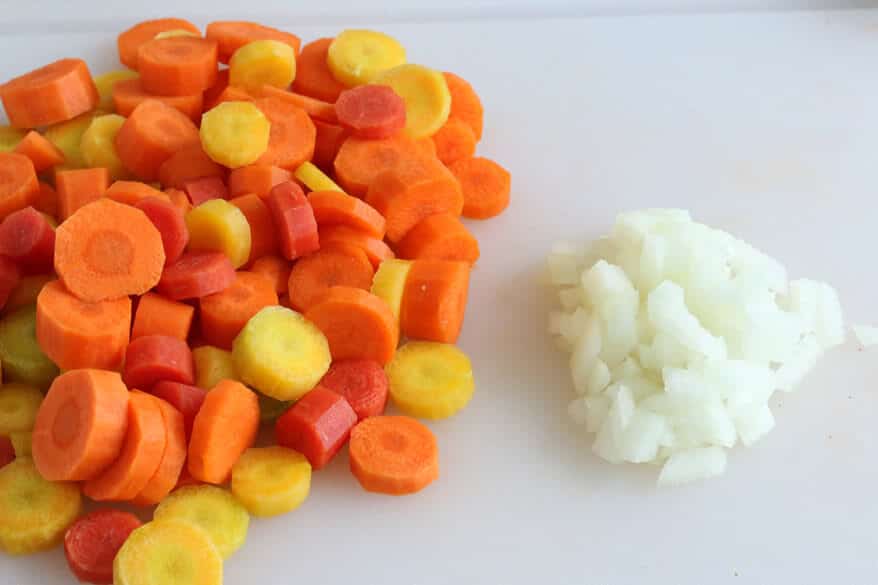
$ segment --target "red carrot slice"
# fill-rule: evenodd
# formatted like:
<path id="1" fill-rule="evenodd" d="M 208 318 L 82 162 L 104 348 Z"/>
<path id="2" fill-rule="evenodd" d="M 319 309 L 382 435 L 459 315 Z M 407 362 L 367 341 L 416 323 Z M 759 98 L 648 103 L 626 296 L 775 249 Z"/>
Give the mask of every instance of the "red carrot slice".
<path id="1" fill-rule="evenodd" d="M 355 136 L 372 139 L 379 139 L 391 137 L 405 127 L 406 119 L 406 103 L 391 87 L 380 85 L 364 85 L 342 92 L 335 103 L 335 108 L 339 123 L 352 130 Z"/>
<path id="2" fill-rule="evenodd" d="M 197 206 L 206 201 L 213 199 L 228 199 L 228 191 L 221 177 L 215 176 L 209 176 L 196 179 L 185 181 L 183 187 L 193 205 Z"/>
<path id="3" fill-rule="evenodd" d="M 16 456 L 15 450 L 10 438 L 6 436 L 0 436 L 0 468 L 1 468 L 15 460 Z"/>
<path id="4" fill-rule="evenodd" d="M 43 273 L 51 270 L 53 264 L 55 241 L 55 231 L 43 215 L 31 206 L 8 215 L 0 224 L 0 255 L 4 255 L 14 260 L 28 273 Z"/>
<path id="5" fill-rule="evenodd" d="M 147 390 L 159 381 L 171 381 L 189 384 L 194 382 L 194 365 L 192 353 L 185 341 L 173 337 L 160 335 L 151 335 L 137 338 L 130 343 L 126 351 L 123 379 L 129 387 Z"/>
<path id="6" fill-rule="evenodd" d="M 170 202 L 159 198 L 147 198 L 136 204 L 137 208 L 144 212 L 152 223 L 160 233 L 165 254 L 165 265 L 169 265 L 179 260 L 189 242 L 189 233 L 182 212 Z"/>
<path id="7" fill-rule="evenodd" d="M 275 428 L 276 440 L 279 445 L 293 449 L 305 455 L 315 470 L 323 468 L 335 455 L 347 440 L 351 430 L 357 421 L 357 414 L 343 397 L 329 390 L 318 386 L 303 396 L 277 420 Z"/>
<path id="8" fill-rule="evenodd" d="M 235 271 L 228 257 L 219 252 L 187 252 L 177 262 L 166 267 L 158 284 L 157 291 L 167 297 L 174 300 L 194 299 L 219 292 L 231 285 L 235 278 Z"/>
<path id="9" fill-rule="evenodd" d="M 117 553 L 131 532 L 141 525 L 141 521 L 131 513 L 109 508 L 104 508 L 93 511 L 77 520 L 67 531 L 64 538 L 64 550 L 68 565 L 78 580 L 99 585 L 113 585 L 113 562 Z"/>
<path id="10" fill-rule="evenodd" d="M 301 188 L 296 184 L 290 181 L 278 185 L 273 188 L 267 200 L 280 238 L 281 251 L 285 258 L 292 260 L 315 251 L 320 248 L 316 221 L 311 207 Z"/>
<path id="11" fill-rule="evenodd" d="M 328 371 L 321 380 L 319 385 L 340 395 L 346 399 L 356 413 L 359 420 L 372 416 L 380 415 L 384 412 L 388 395 L 388 379 L 383 366 L 374 360 L 354 359 L 334 361 Z"/>
<path id="12" fill-rule="evenodd" d="M 183 418 L 185 434 L 187 438 L 191 435 L 193 422 L 207 395 L 207 391 L 196 386 L 169 381 L 162 381 L 153 386 L 150 393 L 168 402 L 182 414 Z"/>

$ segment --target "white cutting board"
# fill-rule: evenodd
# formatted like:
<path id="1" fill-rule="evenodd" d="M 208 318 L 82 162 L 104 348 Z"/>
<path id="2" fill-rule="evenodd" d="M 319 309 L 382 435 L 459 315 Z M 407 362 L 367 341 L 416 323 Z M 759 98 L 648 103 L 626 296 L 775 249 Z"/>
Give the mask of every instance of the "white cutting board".
<path id="1" fill-rule="evenodd" d="M 363 493 L 348 472 L 346 454 L 314 477 L 311 497 L 298 511 L 277 519 L 253 521 L 245 547 L 226 563 L 226 583 L 233 585 L 306 583 L 326 585 L 564 584 L 607 585 L 648 583 L 657 585 L 806 584 L 870 585 L 877 582 L 878 404 L 878 350 L 861 352 L 852 341 L 823 361 L 797 393 L 775 401 L 777 429 L 752 450 L 734 449 L 726 477 L 678 489 L 656 490 L 654 468 L 613 467 L 591 456 L 583 433 L 566 422 L 565 407 L 572 394 L 564 357 L 554 353 L 545 330 L 552 298 L 538 283 L 544 255 L 555 238 L 595 237 L 608 230 L 617 211 L 648 206 L 687 206 L 698 219 L 732 231 L 786 262 L 791 275 L 825 279 L 837 285 L 851 322 L 877 322 L 876 231 L 878 208 L 878 13 L 852 12 L 529 21 L 483 21 L 380 26 L 406 43 L 411 60 L 458 72 L 472 81 L 486 103 L 485 137 L 479 149 L 513 171 L 513 203 L 505 216 L 472 226 L 483 248 L 473 279 L 467 321 L 461 343 L 475 364 L 478 389 L 472 404 L 455 418 L 432 425 L 441 446 L 442 478 L 419 495 L 399 499 Z M 2 35 L 0 79 L 61 56 L 84 55 L 98 72 L 111 66 L 117 25 L 90 34 Z M 71 583 L 60 551 L 19 559 L 0 556 L 0 584 L 23 585 Z M 287 25 L 307 39 L 344 27 L 302 28 L 291 11 Z"/>

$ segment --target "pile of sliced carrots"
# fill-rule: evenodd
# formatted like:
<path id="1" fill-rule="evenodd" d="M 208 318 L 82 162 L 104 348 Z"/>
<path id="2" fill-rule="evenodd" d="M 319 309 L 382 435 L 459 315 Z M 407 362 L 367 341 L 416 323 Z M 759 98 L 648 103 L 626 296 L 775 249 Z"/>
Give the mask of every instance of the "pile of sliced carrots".
<path id="1" fill-rule="evenodd" d="M 352 474 L 366 491 L 397 495 L 419 492 L 439 476 L 437 439 L 419 419 L 451 417 L 468 403 L 474 391 L 472 365 L 455 344 L 463 324 L 472 267 L 479 258 L 479 243 L 460 218 L 485 219 L 500 214 L 510 203 L 510 174 L 497 163 L 474 155 L 484 126 L 482 102 L 462 77 L 410 63 L 400 42 L 377 31 L 351 30 L 304 45 L 293 34 L 251 22 L 213 22 L 203 31 L 186 20 L 167 18 L 138 23 L 117 37 L 121 69 L 94 77 L 82 59 L 64 58 L 0 85 L 0 97 L 10 125 L 0 128 L 0 546 L 15 555 L 48 549 L 62 540 L 71 571 L 83 582 L 146 585 L 222 583 L 222 561 L 242 545 L 251 518 L 292 512 L 308 497 L 311 476 L 348 444 Z M 80 517 L 83 495 L 94 501 L 157 507 L 150 521 L 107 507 Z M 274 427 L 271 440 L 257 440 L 263 425 Z M 402 415 L 384 415 L 389 397 Z"/>

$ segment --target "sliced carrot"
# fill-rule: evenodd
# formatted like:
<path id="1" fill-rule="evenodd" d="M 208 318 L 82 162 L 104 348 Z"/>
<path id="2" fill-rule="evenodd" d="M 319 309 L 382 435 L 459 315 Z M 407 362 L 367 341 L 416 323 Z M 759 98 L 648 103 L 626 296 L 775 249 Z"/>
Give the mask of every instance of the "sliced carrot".
<path id="1" fill-rule="evenodd" d="M 146 199 L 152 198 L 162 200 L 169 200 L 165 193 L 145 183 L 138 181 L 117 180 L 112 183 L 105 193 L 105 197 L 114 201 L 131 206 L 137 206 L 138 203 Z"/>
<path id="2" fill-rule="evenodd" d="M 398 345 L 399 331 L 395 316 L 385 302 L 366 290 L 343 286 L 336 286 L 330 288 L 313 304 L 304 313 L 306 318 L 317 326 L 326 336 L 333 360 L 354 359 L 369 359 L 386 365 L 392 358 Z"/>
<path id="3" fill-rule="evenodd" d="M 262 156 L 257 160 L 256 164 L 274 165 L 292 170 L 313 157 L 316 135 L 316 131 L 314 125 L 304 110 L 275 98 L 261 98 L 253 102 L 271 122 L 270 136 L 268 148 Z"/>
<path id="4" fill-rule="evenodd" d="M 456 342 L 463 324 L 467 300 L 470 274 L 470 263 L 439 260 L 418 260 L 412 263 L 407 279 L 401 307 L 400 324 L 402 334 L 407 338 L 448 343 Z"/>
<path id="5" fill-rule="evenodd" d="M 143 88 L 148 92 L 158 95 L 184 96 L 200 94 L 215 83 L 218 70 L 217 65 L 217 44 L 214 40 L 188 36 L 167 37 L 144 42 L 138 49 L 138 70 Z"/>
<path id="6" fill-rule="evenodd" d="M 106 198 L 83 207 L 61 225 L 56 232 L 55 265 L 56 272 L 69 290 L 83 300 L 94 302 L 147 292 L 159 282 L 165 261 L 165 255 L 160 233 L 142 211 Z"/>
<path id="7" fill-rule="evenodd" d="M 338 452 L 347 440 L 351 430 L 357 421 L 357 415 L 343 397 L 327 389 L 317 386 L 302 397 L 277 420 L 275 427 L 275 437 L 278 445 L 296 450 L 305 456 L 315 470 L 323 469 Z"/>
<path id="8" fill-rule="evenodd" d="M 257 40 L 276 40 L 291 46 L 298 55 L 301 41 L 296 35 L 256 23 L 244 21 L 216 21 L 208 24 L 206 30 L 206 38 L 215 40 L 220 48 L 218 54 L 220 62 L 227 63 L 235 51 L 244 45 Z"/>
<path id="9" fill-rule="evenodd" d="M 80 368 L 117 369 L 122 362 L 129 339 L 131 318 L 131 302 L 128 297 L 95 303 L 84 302 L 69 292 L 60 281 L 52 281 L 43 286 L 37 298 L 36 337 L 43 352 L 62 369 L 69 370 Z"/>
<path id="10" fill-rule="evenodd" d="M 83 493 L 95 501 L 124 501 L 131 500 L 139 494 L 153 476 L 160 465 L 167 441 L 165 426 L 159 400 L 151 395 L 136 391 L 130 393 L 128 403 L 128 426 L 124 443 L 117 459 L 99 475 L 86 481 L 83 485 Z"/>
<path id="11" fill-rule="evenodd" d="M 230 200 L 231 204 L 239 208 L 246 218 L 250 226 L 251 238 L 251 248 L 248 262 L 252 262 L 265 256 L 279 253 L 279 246 L 271 211 L 265 201 L 256 194 L 251 193 Z"/>
<path id="12" fill-rule="evenodd" d="M 346 139 L 339 150 L 334 161 L 334 167 L 336 179 L 346 192 L 354 196 L 364 197 L 369 187 L 376 177 L 383 172 L 408 163 L 412 160 L 422 158 L 425 152 L 420 143 L 402 134 L 390 138 L 374 140 L 352 137 Z"/>
<path id="13" fill-rule="evenodd" d="M 177 110 L 195 122 L 199 122 L 204 102 L 203 96 L 200 92 L 193 95 L 175 96 L 162 96 L 151 94 L 145 90 L 139 78 L 117 82 L 114 86 L 112 92 L 112 97 L 115 111 L 120 115 L 127 117 L 143 102 L 149 100 L 159 101 Z"/>
<path id="14" fill-rule="evenodd" d="M 156 396 L 156 401 L 160 408 L 165 428 L 166 439 L 165 446 L 158 468 L 138 495 L 132 501 L 133 505 L 146 506 L 154 505 L 162 501 L 175 487 L 185 464 L 187 453 L 187 437 L 185 432 L 184 417 L 173 405 Z"/>
<path id="15" fill-rule="evenodd" d="M 228 479 L 233 466 L 243 452 L 253 444 L 259 425 L 259 408 L 257 395 L 241 383 L 224 379 L 209 392 L 195 419 L 188 450 L 188 470 L 194 478 L 207 483 L 222 484 Z"/>
<path id="16" fill-rule="evenodd" d="M 116 137 L 115 144 L 119 158 L 128 169 L 145 181 L 157 180 L 159 167 L 174 153 L 184 148 L 200 143 L 198 130 L 191 120 L 177 110 L 157 100 L 147 100 L 137 106 L 120 129 Z"/>
<path id="17" fill-rule="evenodd" d="M 425 218 L 438 213 L 449 213 L 460 216 L 464 200 L 460 184 L 447 168 L 436 159 L 424 156 L 416 162 L 406 165 L 400 165 L 377 176 L 370 186 L 366 196 L 366 201 L 386 218 L 386 239 L 393 243 L 397 243 L 416 225 Z"/>
<path id="18" fill-rule="evenodd" d="M 422 259 L 453 260 L 474 263 L 478 260 L 480 253 L 478 241 L 463 224 L 457 216 L 447 213 L 430 216 L 422 220 L 406 234 L 397 247 L 397 252 L 400 258 L 409 259 Z"/>
<path id="19" fill-rule="evenodd" d="M 58 171 L 55 176 L 55 185 L 57 190 L 58 204 L 58 218 L 63 221 L 70 217 L 78 210 L 86 205 L 102 198 L 109 187 L 109 174 L 106 168 L 91 168 L 89 169 L 81 169 Z"/>
<path id="20" fill-rule="evenodd" d="M 137 78 L 139 73 L 130 69 L 125 68 L 117 70 L 109 71 L 95 76 L 94 81 L 98 91 L 100 99 L 97 110 L 104 113 L 110 114 L 115 112 L 112 95 L 114 85 L 121 81 Z"/>
<path id="21" fill-rule="evenodd" d="M 159 168 L 159 180 L 164 188 L 184 189 L 187 181 L 208 177 L 217 177 L 221 179 L 225 178 L 225 169 L 211 159 L 204 151 L 200 143 L 180 150 L 170 156 Z"/>
<path id="22" fill-rule="evenodd" d="M 184 339 L 162 335 L 149 335 L 133 339 L 126 349 L 123 380 L 129 387 L 147 390 L 160 381 L 169 381 L 192 384 L 195 378 L 192 353 Z"/>
<path id="23" fill-rule="evenodd" d="M 69 567 L 79 581 L 97 584 L 113 584 L 113 560 L 130 533 L 141 525 L 141 521 L 131 513 L 103 507 L 77 519 L 64 535 L 64 553 Z"/>
<path id="24" fill-rule="evenodd" d="M 167 199 L 148 197 L 138 202 L 135 207 L 143 212 L 160 233 L 165 256 L 165 265 L 171 264 L 177 261 L 184 251 L 189 241 L 189 233 L 185 222 L 183 213 L 172 203 Z"/>
<path id="25" fill-rule="evenodd" d="M 449 169 L 458 180 L 461 186 L 464 198 L 463 215 L 468 218 L 479 219 L 486 219 L 501 214 L 508 206 L 510 201 L 511 175 L 507 170 L 492 160 L 482 157 L 473 157 L 459 160 L 450 165 Z"/>
<path id="26" fill-rule="evenodd" d="M 132 339 L 148 336 L 158 335 L 172 337 L 185 341 L 188 337 L 194 314 L 194 307 L 186 304 L 170 300 L 154 293 L 147 293 L 140 297 L 135 314 L 131 335 Z"/>
<path id="27" fill-rule="evenodd" d="M 266 255 L 255 260 L 251 265 L 249 270 L 254 273 L 263 275 L 273 283 L 276 292 L 280 295 L 287 293 L 288 289 L 288 282 L 292 266 L 291 262 L 276 255 Z"/>
<path id="28" fill-rule="evenodd" d="M 371 285 L 374 270 L 367 256 L 360 248 L 347 244 L 336 244 L 329 246 L 325 246 L 316 252 L 297 261 L 291 270 L 288 286 L 290 302 L 293 309 L 304 312 L 316 303 L 331 287 L 344 286 L 368 290 Z"/>
<path id="29" fill-rule="evenodd" d="M 229 85 L 229 81 L 230 73 L 228 68 L 219 70 L 214 84 L 203 92 L 203 101 L 205 105 L 205 110 L 209 110 L 217 104 L 217 99 Z"/>
<path id="30" fill-rule="evenodd" d="M 164 190 L 165 193 L 169 198 L 172 204 L 185 216 L 192 209 L 192 205 L 186 192 L 179 189 L 170 188 Z"/>
<path id="31" fill-rule="evenodd" d="M 13 290 L 17 288 L 21 280 L 21 273 L 19 268 L 13 261 L 0 255 L 0 309 L 4 309 L 12 294 Z"/>
<path id="32" fill-rule="evenodd" d="M 204 111 L 206 112 L 225 102 L 241 101 L 250 102 L 254 101 L 256 98 L 244 89 L 232 86 L 227 86 L 215 97 L 210 101 L 205 100 L 203 106 Z"/>
<path id="33" fill-rule="evenodd" d="M 385 232 L 385 221 L 384 217 L 364 201 L 337 191 L 314 191 L 307 196 L 311 205 L 319 228 L 327 226 L 342 225 L 359 230 L 378 239 L 383 239 Z"/>
<path id="34" fill-rule="evenodd" d="M 179 411 L 183 418 L 185 437 L 190 437 L 194 419 L 200 409 L 207 394 L 206 390 L 195 386 L 168 381 L 163 381 L 154 385 L 150 393 L 167 402 Z"/>
<path id="35" fill-rule="evenodd" d="M 278 297 L 272 282 L 261 274 L 243 271 L 237 273 L 234 283 L 223 291 L 200 299 L 200 319 L 202 338 L 210 344 L 228 350 L 232 348 L 232 342 L 250 318 L 265 307 L 278 304 Z"/>
<path id="36" fill-rule="evenodd" d="M 326 102 L 268 85 L 263 85 L 260 92 L 263 99 L 274 98 L 290 106 L 294 106 L 303 110 L 312 118 L 335 124 L 338 120 L 334 105 Z"/>
<path id="37" fill-rule="evenodd" d="M 320 247 L 316 222 L 310 204 L 301 189 L 294 183 L 289 181 L 275 186 L 271 191 L 267 200 L 279 237 L 282 255 L 288 260 L 292 260 L 315 251 Z"/>
<path id="38" fill-rule="evenodd" d="M 29 158 L 21 154 L 0 152 L 0 169 L 4 169 L 0 176 L 0 220 L 13 212 L 34 204 L 39 196 L 40 189 L 35 170 L 33 165 Z"/>
<path id="39" fill-rule="evenodd" d="M 33 202 L 33 206 L 39 211 L 57 219 L 59 205 L 57 192 L 54 187 L 44 182 L 39 182 L 39 192 L 36 198 Z"/>
<path id="40" fill-rule="evenodd" d="M 477 140 L 471 126 L 459 118 L 449 118 L 443 126 L 431 137 L 436 146 L 437 156 L 444 164 L 448 165 L 458 160 L 474 156 L 476 149 Z"/>
<path id="41" fill-rule="evenodd" d="M 199 298 L 222 291 L 232 284 L 235 278 L 235 271 L 229 259 L 225 254 L 218 252 L 187 252 L 175 263 L 166 267 L 157 286 L 157 292 L 173 300 L 179 300 Z"/>
<path id="42" fill-rule="evenodd" d="M 330 191 L 344 192 L 342 188 L 335 183 L 327 174 L 322 171 L 315 165 L 308 160 L 296 168 L 293 175 L 299 184 L 310 191 Z"/>
<path id="43" fill-rule="evenodd" d="M 321 229 L 319 235 L 321 245 L 327 246 L 336 243 L 349 244 L 358 247 L 364 251 L 375 269 L 381 262 L 395 257 L 394 253 L 383 240 L 376 238 L 365 232 L 342 225 L 335 226 L 327 226 Z"/>
<path id="44" fill-rule="evenodd" d="M 228 191 L 222 178 L 217 176 L 208 176 L 200 178 L 187 180 L 184 184 L 184 189 L 188 196 L 193 206 L 197 206 L 207 201 L 214 199 L 228 199 Z"/>
<path id="45" fill-rule="evenodd" d="M 444 76 L 451 96 L 451 109 L 449 117 L 461 119 L 471 127 L 477 141 L 481 140 L 483 125 L 483 107 L 480 99 L 470 84 L 462 78 L 452 73 L 444 72 Z"/>
<path id="46" fill-rule="evenodd" d="M 8 215 L 0 224 L 0 254 L 12 259 L 26 272 L 31 274 L 51 271 L 54 257 L 55 237 L 55 231 L 43 215 L 31 206 Z"/>
<path id="47" fill-rule="evenodd" d="M 129 393 L 118 373 L 89 369 L 80 369 L 64 373 L 54 380 L 38 412 L 32 436 L 32 451 L 34 462 L 41 475 L 49 481 L 81 481 L 90 479 L 100 473 L 117 458 L 122 448 L 128 426 L 128 411 Z"/>
<path id="48" fill-rule="evenodd" d="M 339 95 L 347 87 L 335 79 L 327 65 L 327 54 L 329 46 L 332 42 L 333 38 L 320 38 L 303 46 L 297 60 L 297 72 L 292 87 L 294 91 L 300 94 L 334 104 Z"/>
<path id="49" fill-rule="evenodd" d="M 267 198 L 272 188 L 281 183 L 291 180 L 292 176 L 290 171 L 277 166 L 262 164 L 254 164 L 233 169 L 229 174 L 228 186 L 231 198 L 249 194 L 254 194 L 262 198 Z"/>
<path id="50" fill-rule="evenodd" d="M 316 131 L 315 149 L 312 162 L 326 172 L 333 171 L 333 163 L 342 145 L 349 135 L 349 131 L 343 127 L 339 125 L 321 121 L 322 120 L 313 119 Z"/>
<path id="51" fill-rule="evenodd" d="M 195 25 L 188 21 L 177 18 L 161 18 L 138 23 L 120 34 L 117 41 L 120 63 L 132 69 L 138 69 L 138 52 L 141 45 L 154 39 L 158 33 L 175 30 L 184 30 L 199 35 L 200 31 Z"/>
<path id="52" fill-rule="evenodd" d="M 388 379 L 383 366 L 374 360 L 353 359 L 355 360 L 342 360 L 333 362 L 329 370 L 320 381 L 319 386 L 335 392 L 345 398 L 356 413 L 359 420 L 373 416 L 381 415 L 385 410 L 388 394 Z"/>
<path id="53" fill-rule="evenodd" d="M 362 421 L 350 433 L 350 469 L 361 485 L 367 491 L 393 495 L 411 494 L 422 490 L 440 476 L 437 440 L 430 429 L 413 418 L 402 416 L 375 416 Z"/>
<path id="54" fill-rule="evenodd" d="M 13 79 L 0 86 L 0 95 L 9 120 L 13 126 L 21 128 L 31 128 L 53 124 L 71 119 L 96 107 L 99 101 L 99 95 L 86 63 L 80 59 L 61 59 Z"/>
<path id="55" fill-rule="evenodd" d="M 389 138 L 403 129 L 406 124 L 406 102 L 391 87 L 382 85 L 363 85 L 342 92 L 335 103 L 335 110 L 340 124 L 350 129 L 355 136 L 373 139 Z"/>
<path id="56" fill-rule="evenodd" d="M 19 143 L 13 151 L 28 157 L 34 165 L 35 170 L 39 173 L 52 167 L 63 163 L 65 159 L 64 153 L 51 142 L 42 135 L 35 131 L 31 130 Z"/>

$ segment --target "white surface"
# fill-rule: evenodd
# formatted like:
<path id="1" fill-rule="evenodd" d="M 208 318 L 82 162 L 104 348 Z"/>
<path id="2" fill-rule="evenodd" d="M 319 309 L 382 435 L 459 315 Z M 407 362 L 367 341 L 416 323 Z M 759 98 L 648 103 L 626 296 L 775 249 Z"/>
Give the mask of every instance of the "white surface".
<path id="1" fill-rule="evenodd" d="M 696 218 L 740 235 L 786 263 L 792 275 L 826 279 L 838 287 L 850 322 L 873 322 L 877 280 L 874 274 L 878 132 L 878 12 L 856 13 L 490 22 L 381 27 L 405 41 L 411 59 L 458 72 L 473 81 L 486 104 L 486 132 L 479 151 L 504 163 L 514 174 L 513 204 L 503 217 L 474 226 L 484 252 L 473 278 L 467 322 L 461 344 L 474 360 L 479 390 L 469 408 L 455 418 L 432 425 L 440 440 L 443 478 L 420 495 L 398 499 L 364 494 L 347 471 L 346 455 L 315 476 L 310 499 L 293 515 L 253 523 L 245 548 L 226 563 L 227 584 L 511 585 L 554 584 L 622 585 L 829 584 L 875 584 L 878 469 L 876 358 L 850 342 L 821 363 L 798 393 L 775 403 L 777 429 L 753 450 L 734 449 L 725 477 L 678 489 L 655 489 L 656 469 L 608 466 L 583 449 L 583 436 L 566 422 L 565 407 L 573 392 L 562 356 L 553 351 L 544 330 L 551 299 L 538 282 L 545 252 L 556 237 L 594 237 L 608 229 L 618 210 L 648 206 L 688 206 Z M 2 54 L 21 56 L 0 65 L 0 79 L 63 55 L 87 55 L 97 72 L 107 67 L 115 37 L 105 34 L 0 36 Z M 24 559 L 0 558 L 0 582 L 18 585 L 72 583 L 59 551 Z M 306 38 L 337 29 L 293 27 Z"/>

